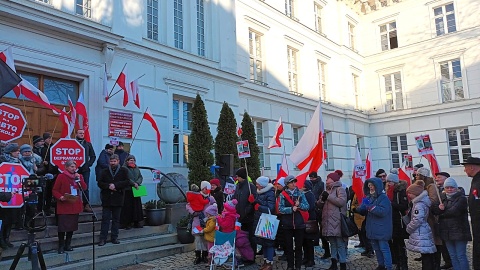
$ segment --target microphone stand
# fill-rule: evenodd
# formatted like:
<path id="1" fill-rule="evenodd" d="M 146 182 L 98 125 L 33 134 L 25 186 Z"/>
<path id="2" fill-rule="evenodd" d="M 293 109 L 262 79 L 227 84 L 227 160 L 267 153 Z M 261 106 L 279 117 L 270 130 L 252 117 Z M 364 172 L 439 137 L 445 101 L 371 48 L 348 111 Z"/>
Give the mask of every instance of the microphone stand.
<path id="1" fill-rule="evenodd" d="M 87 204 L 92 210 L 92 252 L 92 256 L 93 270 L 95 270 L 95 221 L 98 221 L 97 216 L 91 204 L 90 203 L 89 199 L 85 196 L 85 192 L 82 187 L 79 179 L 78 182 L 77 182 L 76 178 L 75 181 L 81 192 L 82 198 L 83 199 L 85 199 Z"/>

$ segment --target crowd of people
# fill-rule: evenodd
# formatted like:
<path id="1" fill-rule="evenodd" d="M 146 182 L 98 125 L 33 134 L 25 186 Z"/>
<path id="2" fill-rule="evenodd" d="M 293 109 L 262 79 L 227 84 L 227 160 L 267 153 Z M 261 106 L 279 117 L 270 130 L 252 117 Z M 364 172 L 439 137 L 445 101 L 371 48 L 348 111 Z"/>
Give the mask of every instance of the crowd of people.
<path id="1" fill-rule="evenodd" d="M 64 168 L 59 168 L 50 163 L 50 149 L 53 145 L 51 133 L 45 132 L 42 136 L 36 135 L 32 138 L 33 145 L 25 144 L 20 146 L 13 142 L 3 145 L 0 149 L 0 163 L 5 162 L 22 164 L 30 173 L 41 177 L 51 173 L 53 179 L 46 181 L 46 185 L 42 191 L 38 193 L 38 202 L 35 206 L 28 205 L 21 208 L 0 208 L 0 219 L 3 223 L 0 227 L 0 249 L 14 248 L 10 240 L 11 229 L 23 230 L 25 225 L 21 213 L 26 212 L 26 219 L 36 215 L 50 216 L 55 213 L 58 230 L 58 254 L 73 250 L 72 243 L 73 233 L 78 230 L 79 214 L 83 212 L 89 213 L 93 212 L 89 200 L 89 185 L 95 183 L 90 181 L 91 167 L 97 162 L 95 169 L 96 183 L 100 189 L 100 194 L 102 205 L 102 219 L 99 246 L 105 245 L 110 231 L 110 241 L 114 244 L 119 244 L 118 236 L 120 228 L 130 229 L 143 227 L 143 214 L 141 198 L 133 196 L 133 189 L 138 189 L 142 183 L 143 177 L 136 163 L 136 157 L 125 151 L 122 141 L 115 147 L 110 144 L 106 144 L 97 161 L 94 148 L 91 143 L 85 140 L 85 131 L 80 129 L 76 131 L 76 140 L 85 148 L 85 163 L 80 168 L 74 160 L 66 160 Z M 13 193 L 9 192 L 0 192 L 0 201 L 10 201 Z"/>
<path id="2" fill-rule="evenodd" d="M 287 261 L 287 270 L 315 266 L 314 246 L 321 246 L 324 252 L 320 259 L 331 259 L 329 270 L 347 269 L 347 257 L 348 239 L 341 230 L 344 217 L 350 218 L 357 225 L 359 244 L 354 248 L 363 248 L 362 256 L 376 259 L 378 267 L 374 270 L 392 269 L 407 270 L 410 264 L 407 252 L 419 253 L 415 260 L 421 261 L 422 269 L 434 270 L 441 269 L 465 270 L 471 268 L 466 249 L 468 242 L 473 240 L 473 269 L 480 269 L 480 244 L 478 239 L 480 231 L 480 201 L 478 193 L 480 186 L 480 158 L 470 157 L 463 163 L 465 174 L 473 178 L 468 199 L 464 190 L 448 172 L 439 172 L 432 176 L 429 169 L 420 164 L 414 166 L 413 177 L 409 182 L 399 179 L 398 171 L 392 168 L 389 173 L 380 168 L 373 177 L 364 181 L 363 194 L 356 194 L 341 181 L 344 172 L 338 170 L 328 174 L 325 182 L 314 172 L 310 173 L 302 188 L 297 187 L 297 180 L 292 174 L 274 181 L 262 176 L 251 182 L 244 167 L 235 172 L 236 190 L 230 201 L 221 192 L 220 179 L 203 181 L 201 190 L 191 190 L 187 196 L 187 209 L 192 216 L 193 227 L 200 226 L 194 231 L 196 252 L 195 264 L 209 262 L 208 251 L 213 245 L 215 231 L 212 224 L 218 224 L 217 231 L 232 232 L 237 221 L 241 225 L 237 233 L 237 256 L 238 265 L 249 265 L 255 263 L 255 255 L 263 256 L 264 262 L 260 270 L 271 270 L 278 249 L 285 252 L 277 259 Z M 263 213 L 276 215 L 280 225 L 275 240 L 256 236 L 255 230 Z"/>

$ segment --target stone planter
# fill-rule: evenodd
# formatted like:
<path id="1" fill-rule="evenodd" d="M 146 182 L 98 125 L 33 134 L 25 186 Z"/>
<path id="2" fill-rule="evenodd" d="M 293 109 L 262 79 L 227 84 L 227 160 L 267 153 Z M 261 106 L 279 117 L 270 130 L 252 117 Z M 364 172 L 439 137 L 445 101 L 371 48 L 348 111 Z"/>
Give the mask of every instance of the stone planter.
<path id="1" fill-rule="evenodd" d="M 194 236 L 190 233 L 192 232 L 187 231 L 187 228 L 185 227 L 177 227 L 177 237 L 178 241 L 182 244 L 186 244 L 193 243 L 194 241 Z"/>
<path id="2" fill-rule="evenodd" d="M 177 222 L 184 216 L 188 215 L 188 213 L 186 209 L 186 202 L 181 202 L 183 203 L 167 204 L 166 207 L 166 218 L 165 222 L 168 224 L 173 224 L 171 225 L 176 226 Z"/>
<path id="3" fill-rule="evenodd" d="M 166 213 L 166 209 L 164 208 L 160 208 L 162 209 L 145 209 L 146 217 L 146 222 L 148 226 L 156 226 L 165 224 Z"/>

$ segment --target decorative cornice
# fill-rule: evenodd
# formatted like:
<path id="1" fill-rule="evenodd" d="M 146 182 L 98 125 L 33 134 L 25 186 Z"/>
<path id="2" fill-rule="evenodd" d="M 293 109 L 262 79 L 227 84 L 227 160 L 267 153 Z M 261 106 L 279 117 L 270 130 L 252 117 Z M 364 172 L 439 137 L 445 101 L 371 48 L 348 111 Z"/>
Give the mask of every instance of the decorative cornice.
<path id="1" fill-rule="evenodd" d="M 287 40 L 300 46 L 302 46 L 305 44 L 287 35 L 284 35 L 284 38 Z"/>
<path id="2" fill-rule="evenodd" d="M 270 28 L 271 27 L 267 25 L 247 15 L 244 16 L 245 20 L 246 20 L 263 29 L 266 31 L 268 31 Z"/>
<path id="3" fill-rule="evenodd" d="M 170 87 L 175 89 L 180 90 L 191 93 L 191 94 L 195 94 L 199 92 L 205 94 L 207 93 L 209 89 L 201 86 L 194 85 L 170 78 L 164 78 L 164 81 L 166 85 Z"/>

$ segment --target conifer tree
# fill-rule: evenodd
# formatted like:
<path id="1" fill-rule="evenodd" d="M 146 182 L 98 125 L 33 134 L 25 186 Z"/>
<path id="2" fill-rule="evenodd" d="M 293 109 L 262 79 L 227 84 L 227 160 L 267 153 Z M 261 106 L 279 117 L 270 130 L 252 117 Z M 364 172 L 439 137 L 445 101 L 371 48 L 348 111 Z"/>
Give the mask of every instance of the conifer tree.
<path id="1" fill-rule="evenodd" d="M 236 143 L 238 139 L 236 132 L 237 123 L 234 114 L 232 110 L 229 106 L 227 102 L 224 102 L 221 110 L 218 122 L 217 131 L 217 135 L 215 139 L 215 158 L 216 164 L 221 164 L 221 156 L 224 154 L 233 154 L 234 158 L 234 168 L 239 168 L 240 165 L 237 153 Z"/>
<path id="2" fill-rule="evenodd" d="M 192 108 L 192 121 L 191 123 L 192 127 L 189 139 L 188 151 L 189 157 L 187 165 L 189 170 L 188 179 L 189 177 L 189 184 L 195 183 L 200 187 L 201 181 L 209 181 L 212 177 L 210 170 L 210 166 L 213 165 L 213 155 L 211 151 L 213 148 L 213 138 L 211 134 L 207 118 L 207 114 L 204 103 L 199 94 L 197 95 Z"/>
<path id="3" fill-rule="evenodd" d="M 246 158 L 248 174 L 254 182 L 260 175 L 260 170 L 259 149 L 257 144 L 256 137 L 255 128 L 252 122 L 251 118 L 247 112 L 244 112 L 243 118 L 241 124 L 243 132 L 242 136 L 242 140 L 248 140 L 250 149 L 251 156 L 250 158 Z M 244 166 L 244 161 L 242 160 L 240 165 Z"/>

